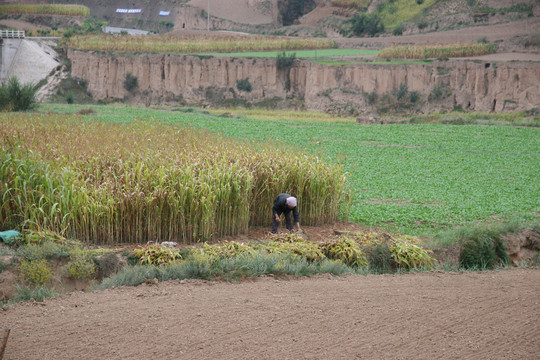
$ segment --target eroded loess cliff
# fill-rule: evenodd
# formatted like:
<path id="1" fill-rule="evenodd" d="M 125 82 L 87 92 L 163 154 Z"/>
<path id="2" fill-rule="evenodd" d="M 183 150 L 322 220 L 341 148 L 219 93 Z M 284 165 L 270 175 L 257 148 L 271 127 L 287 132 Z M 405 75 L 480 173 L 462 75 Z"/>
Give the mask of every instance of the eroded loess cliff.
<path id="1" fill-rule="evenodd" d="M 307 109 L 326 111 L 340 104 L 347 104 L 360 113 L 375 105 L 366 94 L 378 94 L 379 99 L 403 86 L 410 92 L 418 92 L 419 98 L 414 108 L 420 110 L 449 109 L 460 107 L 466 110 L 502 112 L 526 110 L 540 106 L 540 63 L 530 62 L 500 62 L 496 63 L 453 60 L 420 65 L 381 65 L 365 64 L 342 66 L 331 66 L 296 60 L 292 68 L 278 70 L 274 59 L 257 59 L 216 57 L 208 58 L 193 56 L 149 54 L 127 55 L 116 55 L 70 50 L 68 56 L 71 62 L 72 77 L 86 79 L 90 91 L 95 100 L 123 99 L 148 105 L 162 103 L 182 102 L 192 104 L 218 103 L 228 99 L 240 99 L 250 102 L 257 102 L 276 97 L 302 99 Z M 127 72 L 137 77 L 139 87 L 130 91 L 125 89 L 124 82 Z M 236 81 L 247 78 L 252 86 L 252 92 L 238 90 Z"/>

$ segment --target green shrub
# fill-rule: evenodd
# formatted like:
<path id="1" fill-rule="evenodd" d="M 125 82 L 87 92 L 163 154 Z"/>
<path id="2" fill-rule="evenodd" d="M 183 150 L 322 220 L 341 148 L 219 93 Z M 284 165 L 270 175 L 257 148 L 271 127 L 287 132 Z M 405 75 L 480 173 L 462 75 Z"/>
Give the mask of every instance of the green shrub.
<path id="1" fill-rule="evenodd" d="M 130 72 L 128 72 L 125 77 L 124 83 L 124 87 L 127 91 L 131 92 L 133 90 L 138 87 L 138 78 L 135 76 Z"/>
<path id="2" fill-rule="evenodd" d="M 487 230 L 485 231 L 478 231 L 474 233 L 468 238 L 463 241 L 462 248 L 460 254 L 460 266 L 466 269 L 492 269 L 498 264 L 504 264 L 508 263 L 509 259 L 508 255 L 500 234 L 494 231 Z"/>
<path id="3" fill-rule="evenodd" d="M 412 104 L 417 103 L 420 99 L 420 93 L 417 91 L 411 91 L 413 92 L 409 92 L 409 100 Z"/>
<path id="4" fill-rule="evenodd" d="M 159 279 L 164 268 L 160 266 L 135 265 L 133 266 L 127 266 L 121 269 L 120 271 L 109 278 L 104 279 L 97 289 L 105 289 L 113 287 L 126 286 L 137 286 L 150 279 Z"/>
<path id="5" fill-rule="evenodd" d="M 91 278 L 96 272 L 96 268 L 95 264 L 91 255 L 86 252 L 78 249 L 71 252 L 71 259 L 68 263 L 65 268 L 65 276 L 75 279 L 84 279 Z"/>
<path id="6" fill-rule="evenodd" d="M 395 96 L 397 100 L 405 100 L 407 97 L 409 93 L 407 84 L 403 83 L 400 83 L 399 87 L 394 87 L 392 92 L 394 96 Z"/>
<path id="7" fill-rule="evenodd" d="M 374 246 L 367 251 L 367 256 L 368 264 L 370 271 L 381 274 L 393 272 L 396 266 L 389 245 L 385 241 Z"/>
<path id="8" fill-rule="evenodd" d="M 108 277 L 120 270 L 122 265 L 117 254 L 112 252 L 96 257 L 94 261 L 96 262 L 98 275 L 101 279 L 102 278 Z M 139 260 L 137 257 L 136 262 Z"/>
<path id="9" fill-rule="evenodd" d="M 278 53 L 276 57 L 276 65 L 278 70 L 291 68 L 296 58 L 296 53 L 292 53 L 288 56 L 284 50 L 282 53 Z"/>
<path id="10" fill-rule="evenodd" d="M 429 102 L 430 101 L 435 101 L 443 99 L 448 97 L 451 93 L 448 84 L 438 84 L 433 87 L 433 88 L 428 97 Z"/>
<path id="11" fill-rule="evenodd" d="M 351 31 L 357 36 L 369 35 L 372 36 L 384 31 L 384 26 L 380 17 L 375 13 L 368 14 L 362 13 L 356 13 L 350 21 L 351 23 Z"/>
<path id="12" fill-rule="evenodd" d="M 66 102 L 69 104 L 73 104 L 75 101 L 75 97 L 73 93 L 74 92 L 68 91 L 65 96 Z"/>
<path id="13" fill-rule="evenodd" d="M 19 266 L 20 276 L 21 280 L 29 284 L 37 286 L 43 286 L 51 280 L 53 273 L 48 263 L 44 258 L 40 260 L 22 260 Z"/>
<path id="14" fill-rule="evenodd" d="M 236 86 L 238 90 L 242 91 L 251 92 L 252 90 L 252 86 L 249 80 L 249 77 L 248 77 L 244 79 L 240 79 L 236 81 Z"/>
<path id="15" fill-rule="evenodd" d="M 8 82 L 0 86 L 0 111 L 25 111 L 33 109 L 36 104 L 36 89 L 34 85 L 30 84 L 22 85 L 16 77 L 11 77 Z"/>
<path id="16" fill-rule="evenodd" d="M 419 30 L 423 30 L 423 29 L 427 28 L 428 24 L 426 21 L 420 21 L 417 25 Z"/>
<path id="17" fill-rule="evenodd" d="M 57 296 L 59 294 L 57 292 L 51 289 L 46 288 L 42 287 L 23 287 L 17 286 L 17 291 L 13 299 L 8 302 L 11 303 L 17 303 L 17 302 L 33 300 L 40 302 L 43 301 L 44 298 L 49 297 Z"/>
<path id="18" fill-rule="evenodd" d="M 393 31 L 393 35 L 395 36 L 399 36 L 403 35 L 403 32 L 404 28 L 403 24 L 399 24 L 401 25 L 396 26 Z"/>
<path id="19" fill-rule="evenodd" d="M 366 101 L 369 105 L 373 105 L 377 102 L 378 96 L 377 92 L 375 90 L 369 93 L 364 93 L 364 97 Z"/>

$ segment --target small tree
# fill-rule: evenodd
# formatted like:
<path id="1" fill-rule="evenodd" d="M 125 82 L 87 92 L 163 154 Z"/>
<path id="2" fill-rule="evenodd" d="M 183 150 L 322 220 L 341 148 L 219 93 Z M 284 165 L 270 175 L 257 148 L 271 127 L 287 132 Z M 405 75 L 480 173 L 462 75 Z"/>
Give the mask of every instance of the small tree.
<path id="1" fill-rule="evenodd" d="M 276 65 L 278 70 L 285 69 L 292 67 L 296 57 L 296 55 L 297 54 L 293 53 L 289 55 L 288 56 L 284 50 L 283 52 L 278 54 L 276 58 Z"/>
<path id="2" fill-rule="evenodd" d="M 131 92 L 133 90 L 138 87 L 138 78 L 130 73 L 129 71 L 126 75 L 124 82 L 124 87 L 127 91 Z"/>
<path id="3" fill-rule="evenodd" d="M 30 110 L 36 106 L 36 92 L 37 90 L 33 84 L 22 85 L 16 77 L 11 77 L 7 83 L 0 86 L 0 111 L 23 111 Z"/>

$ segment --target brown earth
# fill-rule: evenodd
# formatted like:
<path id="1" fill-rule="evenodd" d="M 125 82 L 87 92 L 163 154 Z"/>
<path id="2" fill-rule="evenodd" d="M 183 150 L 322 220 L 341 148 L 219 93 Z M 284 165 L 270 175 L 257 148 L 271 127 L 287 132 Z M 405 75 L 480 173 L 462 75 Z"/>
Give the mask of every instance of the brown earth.
<path id="1" fill-rule="evenodd" d="M 399 275 L 320 276 L 291 280 L 268 277 L 238 284 L 198 281 L 173 281 L 136 287 L 124 287 L 91 293 L 77 292 L 46 300 L 42 303 L 20 303 L 0 313 L 1 324 L 11 329 L 4 359 L 128 359 L 137 358 L 168 359 L 471 359 L 537 359 L 540 352 L 540 269 L 515 269 L 495 272 L 457 273 L 434 272 Z"/>

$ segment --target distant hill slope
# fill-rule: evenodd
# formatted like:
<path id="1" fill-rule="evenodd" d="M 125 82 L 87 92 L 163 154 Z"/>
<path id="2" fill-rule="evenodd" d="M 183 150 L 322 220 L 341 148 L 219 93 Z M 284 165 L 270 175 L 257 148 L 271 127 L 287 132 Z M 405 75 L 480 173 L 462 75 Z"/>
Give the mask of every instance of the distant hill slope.
<path id="1" fill-rule="evenodd" d="M 205 11 L 208 11 L 208 4 L 210 4 L 210 15 L 216 17 L 226 19 L 237 23 L 253 25 L 267 24 L 273 22 L 273 5 L 271 1 L 265 0 L 190 0 L 187 5 L 199 8 Z"/>
<path id="2" fill-rule="evenodd" d="M 351 36 L 349 19 L 356 13 L 368 12 L 378 14 L 387 29 L 380 36 L 398 35 L 435 34 L 443 31 L 458 30 L 503 24 L 514 22 L 518 23 L 531 18 L 535 19 L 540 17 L 540 1 L 536 0 L 371 0 L 370 5 L 362 10 L 335 6 L 338 0 L 143 0 L 57 0 L 56 3 L 82 4 L 90 8 L 92 15 L 108 22 L 110 26 L 141 29 L 163 33 L 173 31 L 177 34 L 183 31 L 218 30 L 227 30 L 278 35 L 330 37 L 345 40 Z M 283 10 L 287 2 L 315 4 L 315 8 L 297 19 L 292 26 L 282 26 L 280 19 L 284 16 L 278 13 L 279 9 Z M 27 27 L 23 24 L 24 16 L 17 25 L 30 30 L 46 17 L 34 17 L 27 19 Z M 0 0 L 0 4 L 42 3 L 47 5 L 51 0 Z M 119 9 L 141 9 L 140 13 L 127 14 L 115 12 Z M 17 19 L 12 16 L 0 20 L 0 25 L 8 26 L 15 23 L 5 21 Z M 526 29 L 529 35 L 540 34 L 540 29 L 536 26 Z M 210 5 L 210 22 L 206 15 Z M 168 11 L 168 15 L 160 15 L 160 11 Z M 478 32 L 473 30 L 471 36 Z M 309 9 L 313 6 L 305 6 Z"/>

